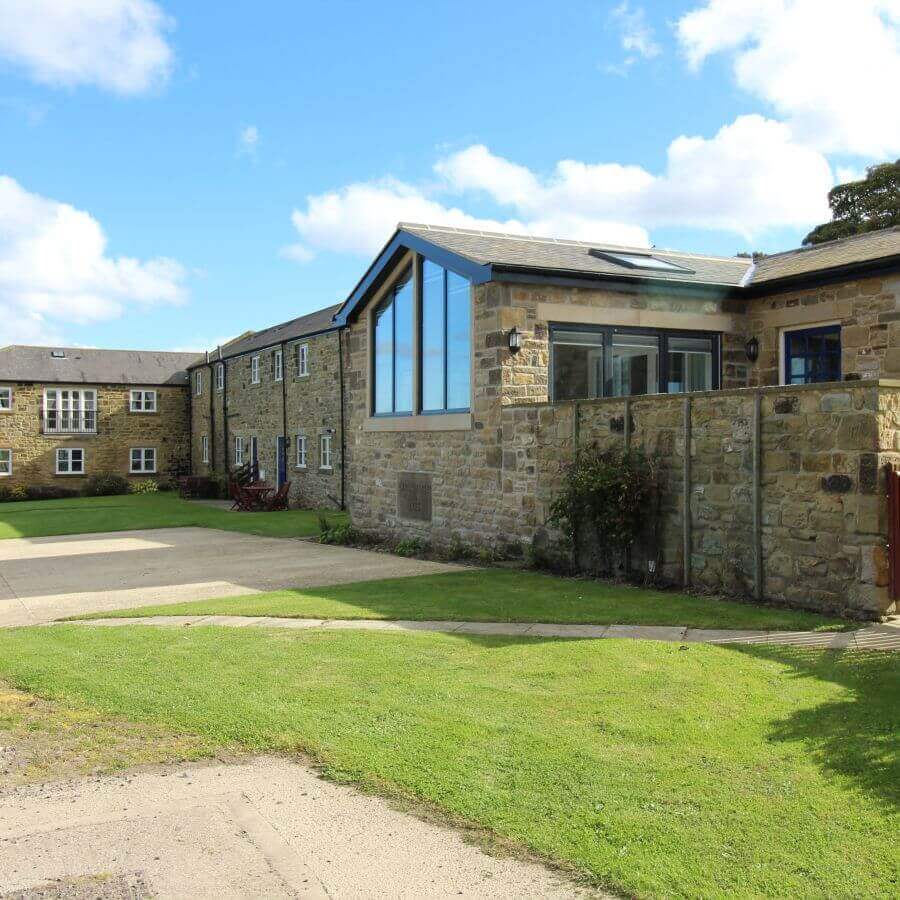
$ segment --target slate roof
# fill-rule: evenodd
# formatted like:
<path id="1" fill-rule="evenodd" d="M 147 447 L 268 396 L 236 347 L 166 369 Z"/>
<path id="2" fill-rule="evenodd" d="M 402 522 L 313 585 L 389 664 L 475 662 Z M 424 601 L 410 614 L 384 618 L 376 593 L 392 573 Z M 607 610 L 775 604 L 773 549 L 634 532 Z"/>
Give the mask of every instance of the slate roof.
<path id="1" fill-rule="evenodd" d="M 401 222 L 397 230 L 410 233 L 479 264 L 488 265 L 503 269 L 541 270 L 546 272 L 600 275 L 738 287 L 752 266 L 748 258 L 722 257 L 591 242 L 562 240 Z M 637 269 L 590 254 L 591 249 L 608 252 L 649 254 L 658 259 L 682 267 L 685 271 Z"/>
<path id="2" fill-rule="evenodd" d="M 227 359 L 239 356 L 279 344 L 283 341 L 291 341 L 335 328 L 333 317 L 340 307 L 339 303 L 296 318 L 255 332 L 249 332 L 221 347 L 221 358 Z M 218 349 L 210 351 L 210 360 L 220 359 Z M 206 358 L 193 360 L 192 368 L 206 363 Z"/>
<path id="3" fill-rule="evenodd" d="M 900 256 L 900 226 L 819 244 L 808 248 L 802 248 L 764 257 L 757 261 L 756 269 L 752 278 L 752 284 L 757 285 L 783 278 L 807 274 L 859 263 Z"/>
<path id="4" fill-rule="evenodd" d="M 0 348 L 0 381 L 15 381 L 70 384 L 79 383 L 89 384 L 164 385 L 182 386 L 189 383 L 187 368 L 199 358 L 200 354 L 137 350 L 108 350 L 84 348 L 12 345 Z M 55 357 L 51 353 L 64 353 L 63 358 Z"/>

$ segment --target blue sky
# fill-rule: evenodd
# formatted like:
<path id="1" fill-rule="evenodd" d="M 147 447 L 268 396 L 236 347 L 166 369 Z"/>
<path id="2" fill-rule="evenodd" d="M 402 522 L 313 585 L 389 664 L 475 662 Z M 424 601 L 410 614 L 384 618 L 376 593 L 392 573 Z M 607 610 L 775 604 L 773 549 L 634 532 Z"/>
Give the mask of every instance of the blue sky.
<path id="1" fill-rule="evenodd" d="M 342 300 L 399 218 L 586 239 L 644 243 L 719 254 L 789 248 L 827 214 L 824 195 L 835 180 L 857 175 L 873 162 L 900 153 L 900 114 L 890 86 L 900 83 L 900 0 L 686 0 L 682 2 L 434 2 L 388 6 L 357 2 L 265 2 L 224 5 L 173 0 L 0 0 L 0 342 L 63 342 L 112 347 L 197 348 Z"/>

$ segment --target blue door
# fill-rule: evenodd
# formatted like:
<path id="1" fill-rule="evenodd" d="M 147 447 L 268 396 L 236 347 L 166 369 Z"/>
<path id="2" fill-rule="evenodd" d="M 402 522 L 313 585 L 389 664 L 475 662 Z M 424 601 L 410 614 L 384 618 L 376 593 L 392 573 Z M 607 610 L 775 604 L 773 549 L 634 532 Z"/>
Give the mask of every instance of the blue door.
<path id="1" fill-rule="evenodd" d="M 277 486 L 280 487 L 286 482 L 286 449 L 285 438 L 278 435 L 276 445 L 277 467 Z"/>

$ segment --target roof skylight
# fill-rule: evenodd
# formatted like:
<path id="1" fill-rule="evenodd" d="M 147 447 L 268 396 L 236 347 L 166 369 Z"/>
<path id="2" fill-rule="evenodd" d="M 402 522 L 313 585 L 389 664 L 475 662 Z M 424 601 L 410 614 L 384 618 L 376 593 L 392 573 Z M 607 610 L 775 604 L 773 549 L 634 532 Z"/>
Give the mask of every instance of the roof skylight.
<path id="1" fill-rule="evenodd" d="M 649 254 L 630 252 L 615 252 L 590 248 L 589 253 L 593 256 L 607 260 L 627 268 L 663 271 L 669 271 L 692 274 L 694 270 L 659 258 Z"/>

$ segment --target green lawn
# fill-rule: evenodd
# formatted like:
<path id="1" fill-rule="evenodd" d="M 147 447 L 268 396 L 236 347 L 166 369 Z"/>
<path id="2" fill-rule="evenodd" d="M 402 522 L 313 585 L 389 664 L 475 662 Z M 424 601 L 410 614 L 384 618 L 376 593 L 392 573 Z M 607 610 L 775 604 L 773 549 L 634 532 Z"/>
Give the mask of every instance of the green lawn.
<path id="1" fill-rule="evenodd" d="M 88 615 L 82 618 L 128 617 L 158 615 L 234 615 L 350 619 L 361 618 L 384 619 L 671 625 L 717 628 L 806 630 L 857 628 L 847 621 L 804 612 L 704 597 L 519 571 L 490 569 L 374 581 L 299 590 L 284 590 L 239 597 L 150 606 Z"/>
<path id="2" fill-rule="evenodd" d="M 70 626 L 0 631 L 0 678 L 30 692 L 238 749 L 309 751 L 331 776 L 418 801 L 485 828 L 628 894 L 661 897 L 896 897 L 900 713 L 900 655 L 758 646 L 725 647 L 620 641 L 564 641 L 447 635 L 141 628 L 101 629 Z"/>
<path id="3" fill-rule="evenodd" d="M 0 504 L 0 539 L 185 526 L 199 526 L 276 537 L 310 537 L 318 534 L 318 512 L 314 510 L 296 510 L 268 513 L 237 513 L 182 499 L 173 492 L 161 492 L 156 494 L 77 498 L 62 500 L 6 503 Z M 346 513 L 327 512 L 329 520 L 344 520 Z"/>

